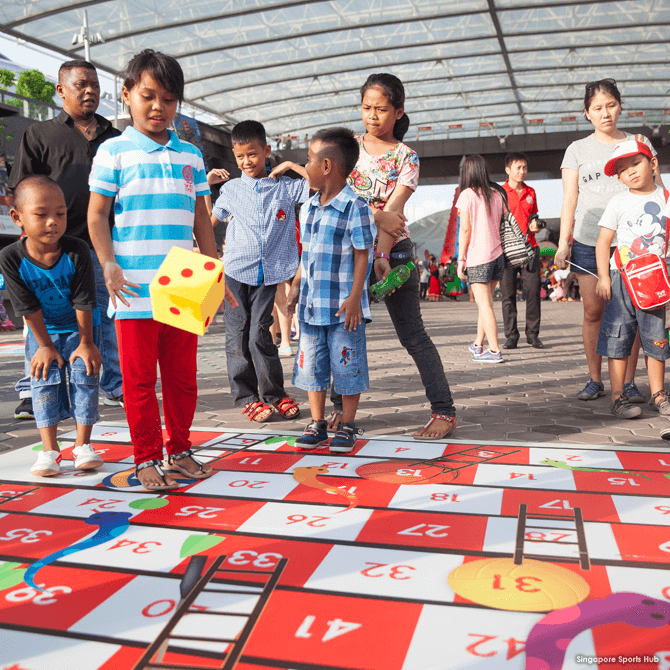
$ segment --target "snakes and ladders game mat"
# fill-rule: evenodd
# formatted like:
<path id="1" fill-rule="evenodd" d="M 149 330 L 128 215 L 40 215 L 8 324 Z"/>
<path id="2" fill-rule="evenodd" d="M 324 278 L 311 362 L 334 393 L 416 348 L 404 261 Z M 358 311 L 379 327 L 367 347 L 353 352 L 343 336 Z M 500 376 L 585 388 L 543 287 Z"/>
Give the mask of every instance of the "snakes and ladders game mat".
<path id="1" fill-rule="evenodd" d="M 122 670 L 134 668 L 342 669 L 363 670 L 622 668 L 670 669 L 670 457 L 661 452 L 540 444 L 429 442 L 378 436 L 360 439 L 351 455 L 332 455 L 326 446 L 308 453 L 294 447 L 296 435 L 269 431 L 225 432 L 192 429 L 193 450 L 216 470 L 213 477 L 198 482 L 174 473 L 183 487 L 163 495 L 144 491 L 135 479 L 129 431 L 123 424 L 98 424 L 94 429 L 92 444 L 106 463 L 96 471 L 76 471 L 72 459 L 73 432 L 61 436 L 61 475 L 48 479 L 29 475 L 39 444 L 0 456 L 0 670 Z"/>

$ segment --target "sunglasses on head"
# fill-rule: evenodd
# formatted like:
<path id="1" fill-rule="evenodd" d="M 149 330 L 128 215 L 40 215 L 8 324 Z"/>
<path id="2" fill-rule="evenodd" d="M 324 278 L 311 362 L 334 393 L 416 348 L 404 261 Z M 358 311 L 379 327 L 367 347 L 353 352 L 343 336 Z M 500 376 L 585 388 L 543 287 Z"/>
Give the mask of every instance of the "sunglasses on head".
<path id="1" fill-rule="evenodd" d="M 610 84 L 616 87 L 616 80 L 612 78 L 606 78 L 600 80 L 594 81 L 587 83 L 585 87 L 586 91 L 598 88 L 604 83 Z"/>

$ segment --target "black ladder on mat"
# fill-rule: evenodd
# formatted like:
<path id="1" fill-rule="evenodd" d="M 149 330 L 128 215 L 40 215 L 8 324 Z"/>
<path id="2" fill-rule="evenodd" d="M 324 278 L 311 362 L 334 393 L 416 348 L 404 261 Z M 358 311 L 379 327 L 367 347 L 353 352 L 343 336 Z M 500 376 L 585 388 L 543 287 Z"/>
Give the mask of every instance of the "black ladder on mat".
<path id="1" fill-rule="evenodd" d="M 519 509 L 514 556 L 514 563 L 518 565 L 522 564 L 524 556 L 536 556 L 547 557 L 547 554 L 532 551 L 532 545 L 550 544 L 555 546 L 557 542 L 553 540 L 534 539 L 526 538 L 526 532 L 539 532 L 546 531 L 555 533 L 559 528 L 574 533 L 576 541 L 566 541 L 557 543 L 562 546 L 576 546 L 578 550 L 578 556 L 549 555 L 554 559 L 572 561 L 577 557 L 582 570 L 590 570 L 590 561 L 587 548 L 582 512 L 579 507 L 573 508 L 574 516 L 570 517 L 560 517 L 553 515 L 527 514 L 527 504 L 520 504 Z M 568 525 L 556 525 L 557 521 L 564 521 Z M 529 545 L 527 550 L 525 544 Z"/>
<path id="2" fill-rule="evenodd" d="M 133 670 L 157 669 L 168 670 L 204 670 L 212 666 L 162 663 L 162 657 L 170 644 L 174 641 L 176 647 L 180 641 L 218 643 L 226 643 L 233 646 L 221 655 L 224 659 L 222 670 L 232 670 L 238 662 L 253 630 L 279 580 L 288 561 L 288 558 L 282 558 L 271 572 L 260 570 L 233 570 L 220 568 L 228 556 L 224 555 L 218 557 L 211 566 L 197 581 L 180 602 L 174 613 L 163 629 L 135 665 Z M 236 639 L 179 635 L 171 634 L 183 617 L 191 613 L 204 614 L 215 616 L 232 616 L 248 619 Z M 245 614 L 202 610 L 191 607 L 201 593 L 245 593 L 258 596 L 258 600 L 250 614 Z M 268 579 L 264 584 L 253 581 L 246 586 L 258 587 L 258 591 L 239 591 L 239 580 L 234 581 L 229 578 L 216 577 L 221 572 L 232 573 L 236 575 L 260 575 Z M 214 588 L 206 588 L 215 578 L 217 586 L 225 586 L 227 581 L 231 582 L 230 589 Z M 184 647 L 179 649 L 179 653 L 187 654 L 192 653 L 197 654 L 197 650 Z M 159 658 L 152 662 L 158 651 Z"/>

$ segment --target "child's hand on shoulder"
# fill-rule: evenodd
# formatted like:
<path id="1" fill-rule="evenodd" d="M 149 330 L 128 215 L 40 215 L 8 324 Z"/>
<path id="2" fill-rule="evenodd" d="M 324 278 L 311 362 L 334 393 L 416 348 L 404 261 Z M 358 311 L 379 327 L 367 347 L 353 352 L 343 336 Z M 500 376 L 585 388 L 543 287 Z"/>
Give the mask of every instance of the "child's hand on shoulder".
<path id="1" fill-rule="evenodd" d="M 102 364 L 102 357 L 96 345 L 93 343 L 80 342 L 79 346 L 75 350 L 72 354 L 69 360 L 70 364 L 73 364 L 77 358 L 81 358 L 86 367 L 86 374 L 89 376 L 97 376 L 98 373 Z"/>
<path id="2" fill-rule="evenodd" d="M 611 300 L 611 281 L 609 277 L 600 277 L 597 284 L 596 289 L 596 294 L 600 297 L 607 301 Z"/>
<path id="3" fill-rule="evenodd" d="M 268 177 L 275 179 L 283 175 L 290 170 L 295 170 L 295 164 L 290 161 L 284 161 L 278 165 L 269 173 Z"/>
<path id="4" fill-rule="evenodd" d="M 52 342 L 49 346 L 40 346 L 31 360 L 31 377 L 37 380 L 41 378 L 46 381 L 51 364 L 56 361 L 59 368 L 63 367 L 65 363 L 62 357 Z"/>
<path id="5" fill-rule="evenodd" d="M 230 179 L 230 174 L 224 169 L 212 169 L 207 175 L 207 180 L 209 187 L 215 184 L 224 182 Z"/>
<path id="6" fill-rule="evenodd" d="M 336 315 L 338 318 L 343 312 L 345 315 L 344 329 L 348 329 L 350 332 L 357 329 L 358 325 L 360 325 L 362 320 L 361 309 L 361 297 L 351 293 L 343 302 Z"/>
<path id="7" fill-rule="evenodd" d="M 124 296 L 124 294 L 138 298 L 138 294 L 128 289 L 127 287 L 141 288 L 138 284 L 127 281 L 120 266 L 114 262 L 109 262 L 105 264 L 104 271 L 105 282 L 114 308 L 116 309 L 116 297 L 125 305 L 129 307 L 131 305 Z"/>

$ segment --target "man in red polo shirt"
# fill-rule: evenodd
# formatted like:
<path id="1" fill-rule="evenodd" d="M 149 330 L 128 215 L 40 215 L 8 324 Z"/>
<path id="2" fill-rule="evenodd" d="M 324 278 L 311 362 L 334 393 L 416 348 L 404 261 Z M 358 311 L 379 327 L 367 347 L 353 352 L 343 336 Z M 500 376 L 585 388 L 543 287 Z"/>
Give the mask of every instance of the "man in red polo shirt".
<path id="1" fill-rule="evenodd" d="M 535 235 L 540 229 L 535 220 L 531 221 L 531 216 L 538 212 L 535 190 L 523 182 L 528 170 L 528 159 L 524 153 L 508 153 L 505 160 L 508 180 L 502 185 L 506 192 L 509 206 L 523 233 L 527 236 L 530 243 L 535 249 L 534 261 L 520 268 L 505 268 L 501 285 L 504 327 L 506 339 L 503 349 L 516 349 L 519 338 L 516 301 L 517 291 L 517 275 L 520 271 L 523 290 L 526 296 L 526 324 L 525 329 L 527 341 L 533 348 L 543 348 L 543 344 L 539 338 L 541 310 L 540 303 L 540 292 L 541 288 L 540 275 L 539 250 Z"/>

